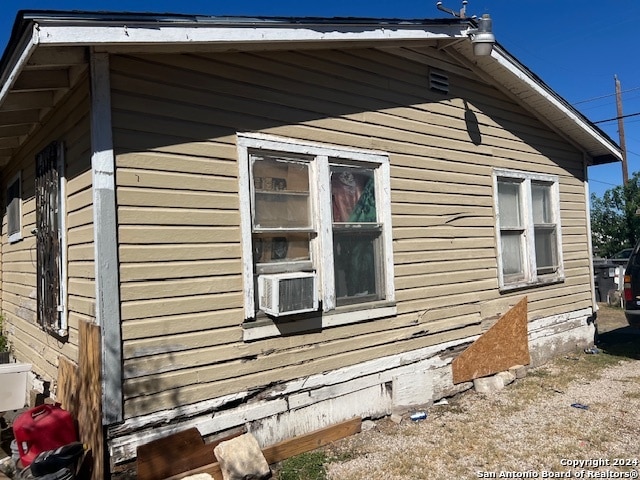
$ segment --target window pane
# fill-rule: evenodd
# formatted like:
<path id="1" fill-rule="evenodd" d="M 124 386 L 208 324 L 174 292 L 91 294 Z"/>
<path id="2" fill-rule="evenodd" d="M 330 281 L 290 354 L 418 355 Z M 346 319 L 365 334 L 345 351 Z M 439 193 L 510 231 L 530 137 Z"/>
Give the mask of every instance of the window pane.
<path id="1" fill-rule="evenodd" d="M 255 263 L 264 263 L 287 262 L 310 260 L 309 235 L 279 234 L 275 236 L 254 236 L 253 242 L 254 256 Z"/>
<path id="2" fill-rule="evenodd" d="M 532 182 L 531 187 L 533 211 L 533 218 L 534 224 L 549 223 L 553 223 L 551 205 L 551 189 L 549 185 Z"/>
<path id="3" fill-rule="evenodd" d="M 253 168 L 253 184 L 255 195 L 253 224 L 255 228 L 281 228 L 285 229 L 300 228 L 311 228 L 311 224 L 309 193 L 309 179 L 308 164 L 273 158 L 254 157 Z"/>
<path id="4" fill-rule="evenodd" d="M 538 270 L 538 273 L 547 273 L 555 270 L 556 264 L 556 233 L 555 228 L 541 228 L 535 227 L 535 240 L 536 262 Z"/>
<path id="5" fill-rule="evenodd" d="M 370 222 L 376 222 L 377 218 L 375 198 L 375 183 L 373 170 L 331 166 L 331 186 L 333 219 L 333 223 Z"/>
<path id="6" fill-rule="evenodd" d="M 334 231 L 334 264 L 337 305 L 368 301 L 381 298 L 382 292 L 379 291 L 379 269 L 377 263 L 379 252 L 378 246 L 379 232 L 366 231 L 357 233 L 340 231 Z"/>
<path id="7" fill-rule="evenodd" d="M 498 197 L 500 221 L 500 227 L 521 227 L 520 201 L 520 183 L 506 182 L 498 181 Z"/>
<path id="8" fill-rule="evenodd" d="M 8 234 L 11 235 L 17 233 L 20 228 L 20 220 L 19 216 L 20 212 L 20 180 L 18 179 L 9 185 L 7 192 L 7 207 L 8 229 Z"/>
<path id="9" fill-rule="evenodd" d="M 523 275 L 524 273 L 523 257 L 522 252 L 522 232 L 502 232 L 501 239 L 503 275 Z"/>

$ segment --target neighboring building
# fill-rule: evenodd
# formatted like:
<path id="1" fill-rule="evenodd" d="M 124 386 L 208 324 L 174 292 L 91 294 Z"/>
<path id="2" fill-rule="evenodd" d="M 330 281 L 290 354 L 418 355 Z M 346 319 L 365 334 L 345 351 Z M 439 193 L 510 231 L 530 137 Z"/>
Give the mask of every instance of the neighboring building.
<path id="1" fill-rule="evenodd" d="M 591 258 L 587 166 L 620 160 L 620 147 L 497 44 L 490 57 L 474 57 L 466 32 L 471 20 L 266 19 L 65 12 L 20 12 L 0 69 L 0 157 L 5 204 L 2 239 L 2 310 L 16 359 L 33 362 L 33 371 L 58 395 L 58 363 L 79 358 L 79 324 L 99 324 L 102 362 L 102 423 L 112 469 L 134 458 L 137 445 L 193 425 L 208 437 L 246 424 L 264 446 L 355 416 L 381 416 L 396 408 L 427 403 L 469 386 L 453 384 L 450 362 L 502 314 L 526 296 L 532 363 L 593 341 L 595 305 Z"/>

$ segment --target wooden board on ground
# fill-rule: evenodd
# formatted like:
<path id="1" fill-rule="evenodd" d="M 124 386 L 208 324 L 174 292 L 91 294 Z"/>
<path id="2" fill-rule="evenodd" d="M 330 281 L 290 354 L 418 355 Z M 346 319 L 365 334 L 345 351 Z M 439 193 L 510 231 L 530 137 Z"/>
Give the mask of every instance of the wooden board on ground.
<path id="1" fill-rule="evenodd" d="M 530 363 L 528 344 L 527 313 L 527 297 L 525 297 L 508 311 L 486 332 L 457 357 L 452 362 L 454 384 L 468 381 L 507 370 L 516 365 L 526 365 Z"/>
<path id="2" fill-rule="evenodd" d="M 137 480 L 154 480 L 173 476 L 182 472 L 216 462 L 213 447 L 205 444 L 197 428 L 193 428 L 159 439 L 138 447 L 137 452 Z"/>
<path id="3" fill-rule="evenodd" d="M 269 464 L 273 464 L 294 456 L 319 448 L 330 443 L 357 433 L 361 431 L 361 418 L 357 417 L 350 420 L 281 442 L 263 449 L 263 454 Z M 223 480 L 219 465 L 216 461 L 214 463 L 190 470 L 164 479 L 165 480 L 178 480 L 188 476 L 200 473 L 208 473 L 216 480 Z"/>

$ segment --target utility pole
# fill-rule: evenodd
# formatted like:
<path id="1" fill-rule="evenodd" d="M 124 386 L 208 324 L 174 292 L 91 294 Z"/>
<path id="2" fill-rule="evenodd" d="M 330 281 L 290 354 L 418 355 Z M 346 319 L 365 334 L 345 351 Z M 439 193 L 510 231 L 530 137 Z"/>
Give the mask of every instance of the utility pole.
<path id="1" fill-rule="evenodd" d="M 622 154 L 622 163 L 623 185 L 627 185 L 629 178 L 628 173 L 627 156 L 626 143 L 625 139 L 623 115 L 621 92 L 621 87 L 620 82 L 616 75 L 614 75 L 616 96 L 617 113 L 619 136 L 620 145 Z"/>

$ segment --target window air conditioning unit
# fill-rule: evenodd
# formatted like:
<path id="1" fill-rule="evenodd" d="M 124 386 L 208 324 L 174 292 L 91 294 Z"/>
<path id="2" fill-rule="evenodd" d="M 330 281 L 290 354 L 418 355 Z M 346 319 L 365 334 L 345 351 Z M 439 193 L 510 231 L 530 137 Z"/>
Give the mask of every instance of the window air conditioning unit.
<path id="1" fill-rule="evenodd" d="M 258 285 L 259 307 L 263 312 L 276 317 L 314 311 L 318 310 L 318 298 L 315 273 L 301 272 L 262 275 L 258 276 Z"/>

